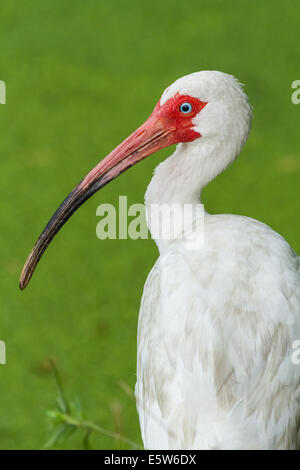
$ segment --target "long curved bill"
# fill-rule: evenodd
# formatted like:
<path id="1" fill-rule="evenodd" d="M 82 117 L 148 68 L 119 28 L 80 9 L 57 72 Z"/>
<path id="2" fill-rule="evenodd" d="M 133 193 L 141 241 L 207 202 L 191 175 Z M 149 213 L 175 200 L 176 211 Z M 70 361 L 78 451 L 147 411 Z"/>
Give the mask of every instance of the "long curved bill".
<path id="1" fill-rule="evenodd" d="M 175 129 L 169 125 L 164 119 L 154 113 L 147 119 L 148 120 L 99 163 L 73 190 L 61 204 L 52 217 L 41 234 L 27 259 L 22 271 L 19 285 L 22 290 L 27 286 L 42 255 L 56 234 L 77 209 L 97 191 L 126 170 L 148 156 L 161 149 L 174 143 L 172 138 L 172 134 Z"/>

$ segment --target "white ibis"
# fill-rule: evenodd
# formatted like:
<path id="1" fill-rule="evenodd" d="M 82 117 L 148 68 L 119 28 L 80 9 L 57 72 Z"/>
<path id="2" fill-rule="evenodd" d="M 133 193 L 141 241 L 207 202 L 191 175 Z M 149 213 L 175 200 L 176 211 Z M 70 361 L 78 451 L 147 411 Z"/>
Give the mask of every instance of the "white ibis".
<path id="1" fill-rule="evenodd" d="M 292 362 L 293 341 L 300 339 L 300 259 L 285 240 L 266 225 L 250 218 L 231 215 L 212 215 L 204 212 L 204 243 L 191 249 L 183 236 L 162 241 L 157 236 L 157 227 L 149 224 L 160 251 L 160 255 L 146 281 L 140 311 L 138 333 L 138 358 L 136 396 L 143 440 L 146 449 L 295 449 L 299 446 L 300 400 L 300 367 Z M 26 287 L 42 254 L 57 232 L 80 205 L 99 189 L 128 168 L 163 147 L 178 143 L 173 155 L 158 166 L 147 190 L 145 199 L 148 210 L 154 204 L 200 204 L 201 190 L 236 158 L 247 139 L 251 123 L 251 110 L 246 96 L 237 80 L 231 76 L 217 71 L 202 71 L 179 79 L 165 91 L 148 120 L 105 158 L 84 178 L 59 207 L 40 236 L 24 266 L 20 281 L 21 290 Z"/>

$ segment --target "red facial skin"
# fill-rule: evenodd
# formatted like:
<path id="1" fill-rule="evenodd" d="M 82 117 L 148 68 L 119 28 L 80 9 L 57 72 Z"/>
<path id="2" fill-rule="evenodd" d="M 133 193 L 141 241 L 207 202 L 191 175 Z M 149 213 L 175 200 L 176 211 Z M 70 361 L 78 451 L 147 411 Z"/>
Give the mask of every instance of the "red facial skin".
<path id="1" fill-rule="evenodd" d="M 155 115 L 159 120 L 159 118 L 164 122 L 163 126 L 167 128 L 172 126 L 176 127 L 172 135 L 172 144 L 191 142 L 202 135 L 193 129 L 194 125 L 192 121 L 195 116 L 205 107 L 207 103 L 188 95 L 181 95 L 177 93 L 161 106 L 159 100 L 151 116 Z M 182 113 L 180 110 L 180 105 L 186 102 L 191 103 L 193 110 L 189 113 Z"/>
<path id="2" fill-rule="evenodd" d="M 23 268 L 20 279 L 20 288 L 24 289 L 28 284 L 37 264 L 50 242 L 65 223 L 78 208 L 98 190 L 129 168 L 150 155 L 163 148 L 174 144 L 190 142 L 202 136 L 194 129 L 193 118 L 208 104 L 188 95 L 176 94 L 163 105 L 159 102 L 146 122 L 135 131 L 99 163 L 74 189 L 61 204 L 50 220 L 38 239 Z M 185 102 L 192 104 L 192 110 L 188 114 L 180 111 L 180 105 Z"/>

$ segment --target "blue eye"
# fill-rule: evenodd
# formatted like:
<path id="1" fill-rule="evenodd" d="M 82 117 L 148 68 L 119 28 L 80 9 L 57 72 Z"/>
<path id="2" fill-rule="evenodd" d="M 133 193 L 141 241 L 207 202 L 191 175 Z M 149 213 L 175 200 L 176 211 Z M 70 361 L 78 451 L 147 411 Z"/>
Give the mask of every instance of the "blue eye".
<path id="1" fill-rule="evenodd" d="M 185 114 L 189 114 L 193 109 L 192 105 L 190 103 L 186 102 L 185 102 L 181 104 L 179 109 L 181 113 Z"/>

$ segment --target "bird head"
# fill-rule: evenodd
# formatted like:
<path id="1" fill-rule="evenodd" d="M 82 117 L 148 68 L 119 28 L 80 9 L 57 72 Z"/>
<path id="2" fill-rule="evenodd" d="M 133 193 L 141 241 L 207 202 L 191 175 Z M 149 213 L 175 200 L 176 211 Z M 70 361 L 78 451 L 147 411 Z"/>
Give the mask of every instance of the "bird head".
<path id="1" fill-rule="evenodd" d="M 217 141 L 225 143 L 229 142 L 232 147 L 232 153 L 237 154 L 245 141 L 250 127 L 251 111 L 246 96 L 235 78 L 220 72 L 202 71 L 181 78 L 168 87 L 165 91 L 146 122 L 135 131 L 108 155 L 92 170 L 86 176 L 73 190 L 62 203 L 52 217 L 38 239 L 25 264 L 20 277 L 20 288 L 24 289 L 28 284 L 40 258 L 55 235 L 77 209 L 98 190 L 129 168 L 150 155 L 161 149 L 174 144 L 187 144 Z"/>
<path id="2" fill-rule="evenodd" d="M 189 133 L 190 140 L 182 140 L 179 142 L 190 142 L 201 137 L 201 141 L 197 140 L 197 145 L 203 145 L 210 142 L 216 142 L 220 145 L 230 144 L 233 148 L 233 153 L 238 155 L 247 138 L 250 130 L 252 113 L 247 97 L 240 83 L 233 76 L 217 71 L 200 71 L 181 78 L 176 81 L 164 91 L 159 103 L 162 109 L 168 109 L 171 104 L 181 102 L 181 97 L 186 99 L 186 103 L 191 105 L 190 113 L 185 114 L 186 118 L 190 115 L 190 131 L 193 130 L 193 135 Z M 182 114 L 177 125 L 184 127 L 184 120 Z"/>

